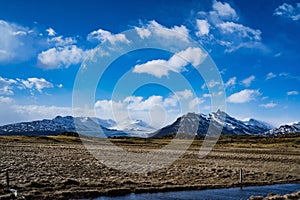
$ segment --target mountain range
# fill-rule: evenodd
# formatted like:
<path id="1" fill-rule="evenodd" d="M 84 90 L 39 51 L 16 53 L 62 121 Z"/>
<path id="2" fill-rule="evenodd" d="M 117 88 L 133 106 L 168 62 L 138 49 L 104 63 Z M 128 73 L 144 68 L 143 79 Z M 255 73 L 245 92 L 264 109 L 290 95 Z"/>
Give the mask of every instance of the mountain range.
<path id="1" fill-rule="evenodd" d="M 135 137 L 161 137 L 169 135 L 173 135 L 180 132 L 185 134 L 202 136 L 206 135 L 209 126 L 212 128 L 209 130 L 222 130 L 222 134 L 249 135 L 272 136 L 291 133 L 300 132 L 300 122 L 294 124 L 279 126 L 281 127 L 276 128 L 269 124 L 258 120 L 252 119 L 242 121 L 234 118 L 222 111 L 218 110 L 219 111 L 208 114 L 204 114 L 188 113 L 176 119 L 175 122 L 160 129 L 155 131 L 155 129 L 141 120 L 134 120 L 124 123 L 118 123 L 110 119 L 106 120 L 93 117 L 86 117 L 58 116 L 53 119 L 47 119 L 29 122 L 24 122 L 0 126 L 0 135 L 36 135 L 40 136 L 51 135 L 55 135 L 62 132 L 79 132 L 82 134 L 100 137 L 112 137 L 116 136 Z M 103 133 L 99 134 L 99 126 Z"/>
<path id="2" fill-rule="evenodd" d="M 273 126 L 264 122 L 253 119 L 250 119 L 246 121 L 242 121 L 234 118 L 230 116 L 226 113 L 218 110 L 217 112 L 213 112 L 207 115 L 204 114 L 188 113 L 178 118 L 174 123 L 163 128 L 152 134 L 155 136 L 164 136 L 171 133 L 186 133 L 200 136 L 204 136 L 208 131 L 208 127 L 211 126 L 211 130 L 222 130 L 222 134 L 248 135 L 261 135 L 266 132 L 274 128 Z"/>

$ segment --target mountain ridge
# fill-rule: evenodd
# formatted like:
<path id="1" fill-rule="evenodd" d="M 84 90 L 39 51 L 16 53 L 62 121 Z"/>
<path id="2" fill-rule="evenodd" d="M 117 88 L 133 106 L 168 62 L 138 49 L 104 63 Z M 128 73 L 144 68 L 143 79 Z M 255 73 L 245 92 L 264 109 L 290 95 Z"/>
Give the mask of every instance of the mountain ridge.
<path id="1" fill-rule="evenodd" d="M 173 123 L 155 131 L 154 128 L 141 120 L 132 120 L 123 124 L 119 124 L 111 119 L 102 119 L 94 117 L 87 117 L 57 116 L 52 119 L 46 119 L 27 122 L 22 122 L 0 126 L 0 135 L 54 135 L 63 132 L 77 132 L 84 133 L 88 135 L 103 137 L 116 137 L 120 136 L 131 137 L 160 137 L 180 132 L 189 135 L 194 135 L 203 136 L 207 134 L 208 130 L 221 130 L 221 134 L 249 135 L 271 136 L 296 132 L 300 132 L 300 122 L 290 125 L 283 125 L 276 128 L 269 124 L 252 118 L 243 121 L 235 118 L 222 111 L 218 110 L 219 111 L 205 114 L 188 113 L 177 118 Z M 99 127 L 103 131 L 104 135 L 94 135 L 99 131 Z"/>
<path id="2" fill-rule="evenodd" d="M 268 123 L 262 122 L 258 120 L 252 119 L 246 122 L 244 122 L 233 117 L 222 111 L 218 110 L 217 112 L 213 112 L 206 115 L 204 114 L 188 113 L 178 118 L 177 118 L 175 122 L 153 133 L 152 137 L 160 137 L 184 131 L 195 135 L 202 136 L 206 135 L 210 126 L 210 130 L 219 130 L 223 134 L 248 135 L 260 135 L 268 131 L 272 128 Z"/>

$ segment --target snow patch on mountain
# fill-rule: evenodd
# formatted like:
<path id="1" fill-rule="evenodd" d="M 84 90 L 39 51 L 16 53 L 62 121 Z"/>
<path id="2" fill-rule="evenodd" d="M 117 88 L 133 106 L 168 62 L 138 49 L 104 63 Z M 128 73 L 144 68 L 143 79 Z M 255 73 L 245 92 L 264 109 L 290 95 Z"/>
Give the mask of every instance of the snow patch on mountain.
<path id="1" fill-rule="evenodd" d="M 174 123 L 163 128 L 155 132 L 152 136 L 159 136 L 170 135 L 183 132 L 187 134 L 203 136 L 207 134 L 209 130 L 213 132 L 210 133 L 215 133 L 219 131 L 223 134 L 248 135 L 260 135 L 272 128 L 271 126 L 267 124 L 257 120 L 251 119 L 249 121 L 245 122 L 234 118 L 222 111 L 218 110 L 217 112 L 213 112 L 207 115 L 203 114 L 189 113 L 178 118 Z"/>
<path id="2" fill-rule="evenodd" d="M 99 133 L 101 137 L 106 135 L 110 137 L 117 136 L 128 136 L 147 137 L 149 133 L 154 131 L 154 129 L 146 123 L 140 120 L 134 120 L 128 123 L 118 125 L 114 120 L 108 119 L 106 120 L 93 117 L 86 117 L 58 116 L 51 120 L 49 119 L 40 120 L 29 122 L 24 122 L 0 126 L 0 135 L 54 135 L 61 132 L 77 132 L 95 136 Z"/>
<path id="3" fill-rule="evenodd" d="M 276 136 L 282 134 L 296 133 L 300 133 L 300 122 L 296 122 L 296 123 L 284 125 L 282 125 L 279 127 L 268 131 L 264 133 L 264 135 L 269 136 Z"/>

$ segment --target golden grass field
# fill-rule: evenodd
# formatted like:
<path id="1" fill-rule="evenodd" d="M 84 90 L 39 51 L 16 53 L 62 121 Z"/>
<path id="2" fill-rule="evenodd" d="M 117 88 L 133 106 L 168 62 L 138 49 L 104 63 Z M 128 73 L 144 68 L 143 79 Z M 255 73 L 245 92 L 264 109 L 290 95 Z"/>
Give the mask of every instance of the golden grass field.
<path id="1" fill-rule="evenodd" d="M 6 181 L 5 170 L 9 171 L 11 188 L 16 189 L 28 199 L 66 199 L 71 198 L 94 197 L 102 195 L 120 195 L 132 192 L 148 192 L 213 188 L 232 187 L 239 187 L 239 170 L 243 167 L 243 185 L 263 185 L 267 184 L 300 182 L 300 134 L 293 134 L 285 137 L 264 138 L 251 136 L 222 136 L 213 150 L 204 158 L 200 159 L 198 154 L 203 140 L 194 140 L 189 149 L 175 162 L 169 166 L 156 171 L 139 174 L 120 171 L 107 167 L 92 156 L 81 142 L 80 138 L 67 136 L 32 137 L 18 136 L 0 136 L 0 199 L 9 199 L 10 195 L 6 189 Z M 114 143 L 127 151 L 144 152 L 159 148 L 169 143 L 171 139 L 164 138 L 158 139 L 121 139 L 109 139 Z M 104 145 L 100 151 L 104 152 L 108 149 Z M 168 156 L 171 151 L 165 151 L 163 156 Z M 83 140 L 91 140 L 89 137 Z"/>

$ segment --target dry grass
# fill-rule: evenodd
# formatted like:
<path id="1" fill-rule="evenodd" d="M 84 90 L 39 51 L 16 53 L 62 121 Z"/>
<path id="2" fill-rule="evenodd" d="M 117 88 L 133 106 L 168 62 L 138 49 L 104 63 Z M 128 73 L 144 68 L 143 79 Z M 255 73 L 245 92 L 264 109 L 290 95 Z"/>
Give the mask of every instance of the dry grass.
<path id="1" fill-rule="evenodd" d="M 239 169 L 244 168 L 244 185 L 255 185 L 281 183 L 300 181 L 300 152 L 299 143 L 300 137 L 295 134 L 290 137 L 271 138 L 239 137 L 232 136 L 222 137 L 211 153 L 205 158 L 199 159 L 198 155 L 202 140 L 196 140 L 184 154 L 181 158 L 170 166 L 151 173 L 133 174 L 108 168 L 92 156 L 77 137 L 61 136 L 39 137 L 24 137 L 20 136 L 0 137 L 0 170 L 9 169 L 12 187 L 16 189 L 31 199 L 42 199 L 46 196 L 57 199 L 104 195 L 117 195 L 132 192 L 137 192 L 197 189 L 238 186 Z M 150 151 L 169 144 L 170 139 L 126 139 L 110 139 L 117 145 L 129 151 L 140 152 Z M 0 172 L 0 195 L 5 196 L 5 174 Z M 102 146 L 102 152 L 109 151 L 106 146 Z M 165 151 L 163 155 L 168 156 L 170 152 Z M 90 137 L 83 140 L 92 142 Z"/>

